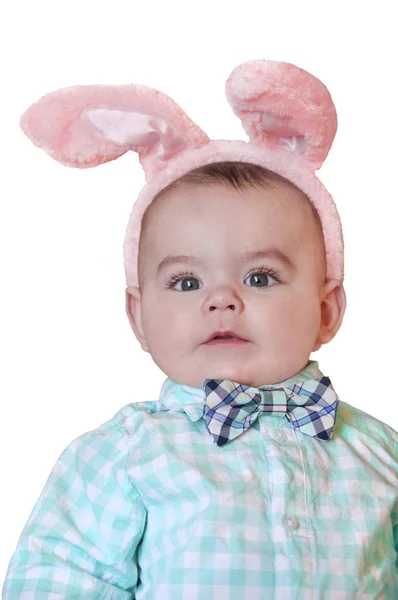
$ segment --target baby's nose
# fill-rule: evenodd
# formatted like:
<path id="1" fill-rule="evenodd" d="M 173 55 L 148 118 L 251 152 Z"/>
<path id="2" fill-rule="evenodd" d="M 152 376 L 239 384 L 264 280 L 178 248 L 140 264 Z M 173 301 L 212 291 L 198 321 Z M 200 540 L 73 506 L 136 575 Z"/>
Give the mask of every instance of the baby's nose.
<path id="1" fill-rule="evenodd" d="M 208 299 L 208 307 L 210 311 L 214 311 L 215 309 L 224 310 L 228 309 L 235 311 L 240 309 L 243 305 L 241 300 L 234 290 L 230 287 L 224 286 L 221 290 L 221 288 L 211 294 Z"/>
<path id="2" fill-rule="evenodd" d="M 212 311 L 218 308 L 221 308 L 219 304 L 215 305 L 213 304 L 209 306 L 209 310 Z M 235 304 L 230 304 L 224 308 L 230 308 L 232 310 L 236 310 L 236 308 Z"/>

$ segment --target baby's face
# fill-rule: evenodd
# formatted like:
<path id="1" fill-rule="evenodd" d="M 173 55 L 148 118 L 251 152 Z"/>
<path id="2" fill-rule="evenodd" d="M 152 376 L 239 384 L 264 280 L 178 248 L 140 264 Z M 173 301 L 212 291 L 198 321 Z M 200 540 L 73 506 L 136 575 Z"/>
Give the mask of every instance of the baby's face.
<path id="1" fill-rule="evenodd" d="M 254 386 L 277 383 L 297 373 L 306 366 L 310 353 L 319 347 L 321 315 L 325 281 L 323 240 L 307 200 L 288 188 L 277 183 L 269 190 L 258 187 L 239 191 L 221 184 L 182 186 L 169 192 L 155 207 L 146 233 L 142 257 L 142 289 L 128 287 L 127 310 L 132 327 L 144 350 L 148 351 L 159 368 L 171 379 L 200 389 L 205 378 L 223 378 Z M 210 335 L 218 329 L 231 329 L 247 342 L 227 345 L 205 343 Z M 188 255 L 196 258 L 193 262 L 168 263 L 159 270 L 159 265 L 167 256 Z M 275 255 L 248 259 L 244 253 L 275 249 Z M 281 260 L 277 253 L 285 255 L 286 261 Z M 262 270 L 275 272 L 267 276 Z"/>

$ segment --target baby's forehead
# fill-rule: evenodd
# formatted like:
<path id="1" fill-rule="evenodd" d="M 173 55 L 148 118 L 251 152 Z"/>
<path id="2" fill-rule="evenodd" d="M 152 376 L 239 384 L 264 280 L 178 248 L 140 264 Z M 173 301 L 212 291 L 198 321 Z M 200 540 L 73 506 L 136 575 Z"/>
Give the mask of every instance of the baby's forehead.
<path id="1" fill-rule="evenodd" d="M 178 180 L 159 193 L 148 207 L 146 212 L 150 213 L 152 218 L 156 213 L 165 213 L 174 207 L 180 217 L 189 217 L 193 210 L 197 210 L 197 215 L 203 214 L 206 208 L 208 213 L 226 209 L 231 217 L 239 218 L 240 214 L 262 212 L 266 211 L 268 207 L 274 209 L 279 207 L 283 210 L 312 212 L 316 213 L 315 207 L 305 193 L 292 183 L 288 181 L 268 181 L 263 183 L 257 182 L 251 185 L 234 185 L 216 181 L 193 183 Z M 230 212 L 232 208 L 238 209 L 235 213 Z"/>
<path id="2" fill-rule="evenodd" d="M 209 237 L 220 232 L 234 237 L 234 246 L 238 245 L 240 235 L 242 239 L 242 245 L 246 244 L 248 235 L 257 240 L 274 236 L 275 230 L 285 239 L 291 238 L 296 245 L 301 238 L 304 246 L 308 242 L 312 243 L 315 238 L 324 243 L 321 221 L 315 208 L 307 196 L 293 184 L 276 182 L 263 186 L 259 184 L 238 189 L 224 183 L 204 183 L 196 184 L 179 183 L 165 190 L 155 200 L 150 215 L 150 220 L 155 226 L 152 230 L 155 238 L 160 236 L 169 240 L 171 235 L 184 231 L 188 237 L 191 232 L 201 235 L 203 244 L 209 244 Z"/>

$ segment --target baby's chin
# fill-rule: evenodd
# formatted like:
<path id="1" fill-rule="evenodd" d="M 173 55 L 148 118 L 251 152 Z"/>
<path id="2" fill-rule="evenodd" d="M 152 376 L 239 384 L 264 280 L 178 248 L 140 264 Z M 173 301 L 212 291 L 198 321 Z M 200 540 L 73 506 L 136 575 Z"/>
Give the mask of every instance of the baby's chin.
<path id="1" fill-rule="evenodd" d="M 264 368 L 257 373 L 251 374 L 243 373 L 238 370 L 224 369 L 219 370 L 209 370 L 204 374 L 189 380 L 192 382 L 184 384 L 199 389 L 203 389 L 206 379 L 224 380 L 228 380 L 238 384 L 259 388 L 268 385 L 277 385 L 290 378 L 295 376 L 298 371 L 295 370 L 290 373 L 285 369 L 279 369 L 266 373 Z"/>
<path id="2" fill-rule="evenodd" d="M 205 381 L 209 379 L 220 380 L 220 381 L 225 380 L 233 381 L 235 383 L 252 387 L 260 387 L 263 385 L 271 385 L 276 382 L 270 380 L 269 378 L 268 382 L 265 377 L 248 377 L 242 376 L 237 373 L 232 373 L 224 374 L 217 372 L 213 373 L 208 373 L 204 376 L 193 380 L 186 380 L 184 384 L 197 389 L 204 389 Z"/>
<path id="3" fill-rule="evenodd" d="M 229 357 L 225 360 L 210 360 L 206 359 L 194 360 L 190 359 L 179 361 L 174 370 L 170 368 L 174 372 L 169 375 L 172 379 L 190 387 L 203 390 L 206 379 L 227 380 L 244 385 L 258 388 L 262 386 L 279 384 L 294 376 L 309 362 L 296 357 L 282 361 L 274 359 L 267 359 L 265 355 L 260 362 L 250 357 L 243 360 Z"/>

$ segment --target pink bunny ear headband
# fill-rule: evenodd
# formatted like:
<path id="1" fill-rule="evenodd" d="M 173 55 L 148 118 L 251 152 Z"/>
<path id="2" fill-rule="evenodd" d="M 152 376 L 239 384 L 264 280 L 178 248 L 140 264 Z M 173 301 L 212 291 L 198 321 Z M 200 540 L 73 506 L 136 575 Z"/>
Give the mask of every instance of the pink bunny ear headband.
<path id="1" fill-rule="evenodd" d="M 204 165 L 222 161 L 236 161 L 256 164 L 275 172 L 291 181 L 307 195 L 317 210 L 321 220 L 326 252 L 327 278 L 344 279 L 344 246 L 341 222 L 333 199 L 316 176 L 314 171 L 320 168 L 329 152 L 337 129 L 337 115 L 330 93 L 321 81 L 306 71 L 290 63 L 265 60 L 250 60 L 236 67 L 226 82 L 226 96 L 234 112 L 241 120 L 250 141 L 212 140 L 197 126 L 171 98 L 157 90 L 138 84 L 116 85 L 93 85 L 68 87 L 47 94 L 28 108 L 21 118 L 21 127 L 33 143 L 65 166 L 83 168 L 92 167 L 116 159 L 129 150 L 137 152 L 146 177 L 146 183 L 133 206 L 124 239 L 124 260 L 127 286 L 138 286 L 138 248 L 143 214 L 153 199 L 163 188 L 190 171 Z"/>

